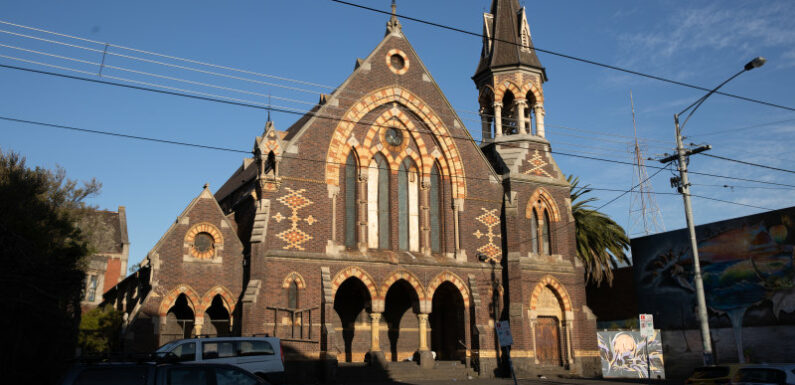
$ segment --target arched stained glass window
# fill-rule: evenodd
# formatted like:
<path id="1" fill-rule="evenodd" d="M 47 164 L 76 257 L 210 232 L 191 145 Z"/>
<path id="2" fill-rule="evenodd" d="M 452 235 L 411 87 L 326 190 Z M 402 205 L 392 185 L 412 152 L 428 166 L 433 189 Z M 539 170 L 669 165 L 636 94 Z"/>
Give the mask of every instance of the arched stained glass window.
<path id="1" fill-rule="evenodd" d="M 551 240 L 550 221 L 548 213 L 545 209 L 544 214 L 542 232 L 543 252 L 548 255 L 551 254 Z"/>
<path id="2" fill-rule="evenodd" d="M 390 173 L 388 163 L 382 154 L 377 154 L 375 158 L 378 170 L 378 176 L 377 181 L 378 185 L 377 190 L 378 244 L 378 248 L 385 249 L 390 249 L 390 232 L 389 226 L 390 222 L 389 179 Z"/>
<path id="3" fill-rule="evenodd" d="M 438 164 L 435 163 L 431 170 L 430 179 L 429 204 L 430 213 L 430 241 L 431 251 L 435 253 L 441 252 L 441 240 L 442 236 L 441 225 L 441 208 L 442 204 L 441 201 L 442 197 L 441 192 L 441 176 L 439 172 Z"/>
<path id="4" fill-rule="evenodd" d="M 398 217 L 399 248 L 402 250 L 419 251 L 419 177 L 417 168 L 409 157 L 401 163 L 398 174 Z"/>
<path id="5" fill-rule="evenodd" d="M 539 243 L 538 220 L 538 216 L 537 212 L 534 207 L 532 210 L 532 217 L 530 221 L 531 251 L 537 254 L 539 253 Z"/>
<path id="6" fill-rule="evenodd" d="M 356 206 L 357 190 L 356 182 L 357 178 L 357 168 L 355 155 L 352 150 L 346 159 L 345 174 L 345 213 L 344 238 L 346 247 L 352 248 L 356 246 L 356 218 L 357 210 Z"/>

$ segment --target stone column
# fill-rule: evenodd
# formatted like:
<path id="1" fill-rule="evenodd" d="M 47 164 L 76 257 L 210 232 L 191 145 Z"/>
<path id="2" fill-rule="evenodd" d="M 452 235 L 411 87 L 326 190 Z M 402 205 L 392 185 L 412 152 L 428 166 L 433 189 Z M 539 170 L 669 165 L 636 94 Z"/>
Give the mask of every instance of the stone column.
<path id="1" fill-rule="evenodd" d="M 422 254 L 430 256 L 432 252 L 430 241 L 431 232 L 430 215 L 430 176 L 422 176 L 419 193 L 420 197 L 420 216 L 421 248 Z"/>
<path id="2" fill-rule="evenodd" d="M 538 360 L 537 351 L 537 344 L 535 328 L 537 319 L 535 318 L 531 318 L 530 321 L 531 332 L 532 338 L 532 345 L 534 357 L 534 363 L 539 365 L 540 361 Z"/>
<path id="3" fill-rule="evenodd" d="M 574 364 L 573 356 L 573 352 L 571 338 L 572 320 L 567 320 L 563 321 L 566 337 L 567 353 L 569 366 Z"/>
<path id="4" fill-rule="evenodd" d="M 545 137 L 544 120 L 544 116 L 545 114 L 543 106 L 539 104 L 534 105 L 535 118 L 536 130 L 536 135 L 541 137 Z"/>
<path id="5" fill-rule="evenodd" d="M 503 106 L 501 102 L 494 102 L 494 120 L 495 138 L 498 138 L 502 136 L 502 123 L 501 119 L 502 107 Z"/>
<path id="6" fill-rule="evenodd" d="M 203 326 L 204 317 L 202 316 L 196 316 L 194 322 L 194 328 L 193 332 L 195 336 L 199 336 L 201 334 Z"/>
<path id="7" fill-rule="evenodd" d="M 359 171 L 357 189 L 357 195 L 358 211 L 357 215 L 359 228 L 358 245 L 359 250 L 363 253 L 368 250 L 367 229 L 367 187 L 368 175 L 367 177 L 368 167 L 360 167 Z"/>
<path id="8" fill-rule="evenodd" d="M 525 134 L 527 133 L 526 129 L 525 110 L 527 106 L 527 101 L 524 99 L 516 99 L 515 105 L 517 110 L 517 114 L 518 120 L 517 119 L 518 131 L 519 134 Z"/>
<path id="9" fill-rule="evenodd" d="M 481 107 L 479 113 L 480 113 L 482 128 L 482 142 L 492 138 L 491 129 L 491 120 L 487 114 L 485 108 Z"/>
<path id="10" fill-rule="evenodd" d="M 425 313 L 418 313 L 419 345 L 418 350 L 420 368 L 433 368 L 434 364 L 434 360 L 427 343 L 427 327 L 429 314 Z"/>
<path id="11" fill-rule="evenodd" d="M 380 321 L 382 314 L 374 312 L 370 313 L 371 327 L 371 345 L 370 350 L 373 352 L 381 351 L 380 346 Z"/>

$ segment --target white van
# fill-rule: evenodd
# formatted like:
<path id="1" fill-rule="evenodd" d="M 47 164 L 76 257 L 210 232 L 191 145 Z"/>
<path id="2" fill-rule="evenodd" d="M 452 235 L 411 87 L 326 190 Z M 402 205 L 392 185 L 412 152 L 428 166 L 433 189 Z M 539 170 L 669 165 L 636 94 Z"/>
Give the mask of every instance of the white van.
<path id="1" fill-rule="evenodd" d="M 210 338 L 195 338 L 179 340 L 168 343 L 157 349 L 156 354 L 160 359 L 173 362 L 219 363 L 235 365 L 272 383 L 283 383 L 284 367 L 284 352 L 282 348 L 280 339 L 275 337 L 212 337 Z"/>

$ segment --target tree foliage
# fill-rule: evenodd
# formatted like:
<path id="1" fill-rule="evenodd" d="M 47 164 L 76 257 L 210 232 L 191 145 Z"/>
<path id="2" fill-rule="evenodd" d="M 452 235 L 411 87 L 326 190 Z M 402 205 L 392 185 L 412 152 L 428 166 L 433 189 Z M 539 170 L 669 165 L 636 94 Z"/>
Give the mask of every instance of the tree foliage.
<path id="1" fill-rule="evenodd" d="M 93 309 L 81 315 L 78 341 L 78 345 L 84 355 L 90 355 L 102 353 L 106 353 L 118 350 L 119 344 L 119 333 L 121 329 L 122 319 L 122 313 L 118 311 L 111 306 L 101 306 Z"/>
<path id="2" fill-rule="evenodd" d="M 629 264 L 629 260 L 625 251 L 629 249 L 630 245 L 629 239 L 623 228 L 606 215 L 592 208 L 589 204 L 598 199 L 593 197 L 583 199 L 584 195 L 592 191 L 588 186 L 579 186 L 579 178 L 570 175 L 567 179 L 571 187 L 572 214 L 575 220 L 577 255 L 585 265 L 586 279 L 599 285 L 605 280 L 612 286 L 613 274 L 612 269 L 616 268 L 619 263 Z"/>
<path id="3" fill-rule="evenodd" d="M 0 327 L 5 333 L 3 353 L 0 358 L 3 375 L 10 383 L 31 383 L 42 384 L 53 383 L 74 355 L 80 314 L 80 302 L 84 282 L 83 264 L 90 247 L 76 224 L 88 208 L 83 200 L 99 191 L 101 185 L 94 180 L 80 184 L 67 178 L 64 170 L 59 168 L 54 172 L 42 168 L 28 169 L 24 158 L 13 152 L 7 153 L 0 152 L 0 259 L 3 267 L 0 271 Z"/>

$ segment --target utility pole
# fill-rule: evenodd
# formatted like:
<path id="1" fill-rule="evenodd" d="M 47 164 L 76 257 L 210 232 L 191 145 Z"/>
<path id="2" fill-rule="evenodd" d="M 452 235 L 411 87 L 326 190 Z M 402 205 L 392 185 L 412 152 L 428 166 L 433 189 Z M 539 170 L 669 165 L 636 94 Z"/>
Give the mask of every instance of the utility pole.
<path id="1" fill-rule="evenodd" d="M 659 160 L 663 163 L 668 163 L 677 159 L 680 178 L 672 178 L 671 183 L 683 196 L 687 226 L 689 231 L 694 270 L 694 275 L 698 312 L 702 337 L 704 365 L 714 365 L 707 307 L 706 304 L 695 230 L 692 215 L 692 209 L 690 199 L 690 185 L 687 173 L 687 157 L 711 149 L 709 145 L 702 146 L 695 148 L 685 149 L 683 143 L 681 132 L 685 125 L 700 106 L 721 87 L 743 73 L 762 66 L 767 60 L 762 57 L 757 57 L 746 64 L 743 69 L 732 76 L 691 104 L 679 113 L 674 115 L 676 141 L 677 145 L 676 154 Z M 679 116 L 688 111 L 691 110 L 680 127 Z"/>
<path id="2" fill-rule="evenodd" d="M 679 124 L 679 114 L 674 115 L 675 124 L 676 144 L 677 142 L 676 154 L 662 159 L 659 162 L 666 163 L 676 160 L 678 164 L 679 178 L 672 178 L 671 183 L 683 196 L 686 221 L 689 232 L 691 249 L 693 258 L 694 274 L 698 312 L 702 336 L 704 360 L 704 365 L 709 365 L 713 364 L 713 356 L 712 347 L 704 289 L 697 244 L 697 240 L 694 225 L 690 195 L 690 185 L 687 172 L 688 156 L 709 150 L 712 146 L 708 145 L 692 148 L 684 148 L 682 137 Z"/>

